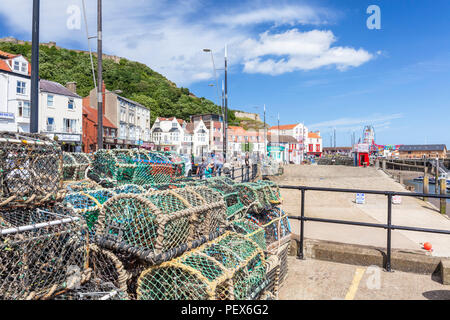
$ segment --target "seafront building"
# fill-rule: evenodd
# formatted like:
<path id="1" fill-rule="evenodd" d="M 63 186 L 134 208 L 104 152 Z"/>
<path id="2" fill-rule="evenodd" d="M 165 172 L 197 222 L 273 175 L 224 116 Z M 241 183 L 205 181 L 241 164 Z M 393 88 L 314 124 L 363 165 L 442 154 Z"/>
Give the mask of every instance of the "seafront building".
<path id="1" fill-rule="evenodd" d="M 82 149 L 82 97 L 76 94 L 76 82 L 70 82 L 65 86 L 55 82 L 41 79 L 39 82 L 40 93 L 39 91 L 39 132 L 57 141 L 61 144 L 64 151 L 75 152 L 80 152 Z"/>
<path id="2" fill-rule="evenodd" d="M 104 105 L 102 109 L 104 115 L 114 126 L 118 128 L 118 134 L 114 144 L 119 148 L 137 148 L 141 146 L 146 147 L 150 147 L 150 110 L 146 107 L 136 102 L 121 96 L 117 93 L 112 91 L 106 90 L 104 82 L 102 88 Z M 89 97 L 84 98 L 90 101 L 85 103 L 97 110 L 97 91 L 95 88 L 90 91 Z"/>
<path id="3" fill-rule="evenodd" d="M 0 51 L 0 131 L 29 132 L 30 122 L 30 112 L 31 66 L 27 59 L 21 55 L 16 55 Z"/>
<path id="4" fill-rule="evenodd" d="M 297 123 L 295 124 L 291 124 L 275 126 L 268 128 L 269 132 L 278 135 L 290 136 L 295 138 L 298 143 L 296 149 L 292 149 L 290 157 L 293 163 L 298 164 L 302 163 L 306 158 L 307 151 L 306 149 L 309 129 L 302 123 Z"/>
<path id="5" fill-rule="evenodd" d="M 174 151 L 180 154 L 188 155 L 201 156 L 210 152 L 210 131 L 204 122 L 200 119 L 194 123 L 189 123 L 181 119 L 178 119 L 174 117 L 168 118 L 158 117 L 155 121 L 151 129 L 151 138 L 157 151 Z"/>
<path id="6" fill-rule="evenodd" d="M 431 158 L 435 158 L 437 157 L 441 159 L 445 159 L 447 155 L 447 149 L 445 144 L 431 144 L 427 145 L 401 145 L 399 148 L 399 159 L 410 159 Z"/>
<path id="7" fill-rule="evenodd" d="M 320 131 L 315 131 L 317 132 L 309 132 L 306 141 L 305 145 L 307 146 L 306 152 L 309 157 L 319 157 L 319 159 L 322 155 L 323 147 L 322 138 L 320 135 Z"/>

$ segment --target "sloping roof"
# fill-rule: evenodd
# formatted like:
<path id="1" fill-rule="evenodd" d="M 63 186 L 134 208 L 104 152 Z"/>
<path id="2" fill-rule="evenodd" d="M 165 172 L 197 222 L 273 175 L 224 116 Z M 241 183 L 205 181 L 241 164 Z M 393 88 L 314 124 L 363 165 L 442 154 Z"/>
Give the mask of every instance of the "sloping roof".
<path id="1" fill-rule="evenodd" d="M 308 138 L 314 138 L 319 139 L 321 138 L 317 133 L 313 132 L 309 132 L 308 134 Z"/>
<path id="2" fill-rule="evenodd" d="M 9 71 L 10 73 L 11 69 L 8 64 L 5 60 L 1 60 L 0 58 L 0 70 Z"/>
<path id="3" fill-rule="evenodd" d="M 84 105 L 83 106 L 83 114 L 86 114 L 88 119 L 96 124 L 98 124 L 97 119 L 98 121 L 98 114 L 97 109 Z M 106 127 L 117 129 L 117 128 L 104 114 L 103 116 L 103 126 Z"/>
<path id="4" fill-rule="evenodd" d="M 5 52 L 0 50 L 0 59 L 4 59 L 2 60 L 0 60 L 0 70 L 9 71 L 13 71 L 6 62 L 5 60 L 10 60 L 17 57 L 21 56 L 24 57 L 20 54 L 13 54 Z M 28 62 L 28 76 L 31 76 L 31 63 Z M 23 58 L 28 61 L 25 57 Z"/>
<path id="5" fill-rule="evenodd" d="M 267 137 L 269 142 L 273 142 L 288 143 L 298 143 L 298 142 L 294 137 L 287 135 L 268 135 Z"/>
<path id="6" fill-rule="evenodd" d="M 10 59 L 18 56 L 20 55 L 11 54 L 0 50 L 0 58 L 5 59 Z"/>
<path id="7" fill-rule="evenodd" d="M 192 134 L 193 134 L 194 130 L 195 126 L 194 128 L 194 123 L 189 123 L 191 122 L 187 123 L 186 128 L 187 129 L 185 129 L 187 133 Z"/>
<path id="8" fill-rule="evenodd" d="M 74 93 L 68 89 L 64 86 L 56 82 L 41 79 L 39 84 L 40 86 L 40 90 L 43 92 L 51 93 L 66 96 L 78 98 L 82 98 L 80 96 Z"/>
<path id="9" fill-rule="evenodd" d="M 131 100 L 119 95 L 117 95 L 119 98 L 124 100 L 132 104 L 134 104 L 143 108 L 147 108 L 146 107 L 132 100 Z"/>
<path id="10" fill-rule="evenodd" d="M 444 144 L 435 144 L 431 145 L 403 145 L 399 147 L 399 151 L 442 151 L 446 150 L 446 145 Z"/>
<path id="11" fill-rule="evenodd" d="M 270 127 L 269 130 L 278 130 L 278 128 L 281 130 L 289 130 L 294 128 L 299 125 L 297 124 L 290 124 L 286 125 L 280 125 L 279 127 L 277 126 Z"/>

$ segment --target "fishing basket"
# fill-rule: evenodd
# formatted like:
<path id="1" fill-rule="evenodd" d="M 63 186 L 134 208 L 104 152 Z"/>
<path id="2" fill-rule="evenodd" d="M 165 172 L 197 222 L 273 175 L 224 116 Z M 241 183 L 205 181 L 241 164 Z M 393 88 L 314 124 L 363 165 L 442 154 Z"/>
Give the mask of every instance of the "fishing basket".
<path id="1" fill-rule="evenodd" d="M 84 222 L 79 218 L 68 214 L 67 209 L 58 207 L 48 208 L 18 208 L 0 213 L 0 299 L 14 300 L 33 299 L 47 299 L 83 284 L 88 280 L 90 273 L 88 257 L 89 253 L 88 239 Z"/>
<path id="2" fill-rule="evenodd" d="M 166 262 L 158 266 L 151 267 L 143 272 L 138 280 L 137 299 L 142 300 L 237 300 L 251 299 L 257 296 L 262 289 L 266 280 L 264 254 L 257 244 L 244 236 L 232 232 L 228 232 L 220 237 L 180 256 L 174 260 Z"/>
<path id="3" fill-rule="evenodd" d="M 91 163 L 91 159 L 87 154 L 81 153 L 73 153 L 63 152 L 63 179 L 66 181 L 76 181 L 83 180 L 87 179 L 87 171 Z"/>
<path id="4" fill-rule="evenodd" d="M 114 196 L 103 204 L 99 216 L 97 233 L 99 237 L 98 242 L 102 247 L 124 253 L 128 253 L 152 264 L 157 264 L 171 259 L 176 256 L 193 247 L 197 247 L 207 241 L 214 239 L 223 232 L 226 226 L 226 209 L 224 201 L 220 194 L 206 187 L 188 187 L 159 191 L 153 191 L 143 194 L 122 194 Z"/>
<path id="5" fill-rule="evenodd" d="M 0 132 L 0 208 L 23 206 L 39 206 L 49 202 L 62 199 L 64 195 L 62 180 L 62 152 L 59 146 L 55 142 L 44 136 L 34 134 L 6 132 Z"/>
<path id="6" fill-rule="evenodd" d="M 168 183 L 173 182 L 176 175 L 176 171 L 172 162 L 162 162 L 152 160 L 152 154 L 147 151 L 136 149 L 116 149 L 112 150 L 100 150 L 95 153 L 92 165 L 92 169 L 89 173 L 90 178 L 106 186 L 116 186 L 126 184 L 136 184 L 140 185 L 147 184 L 151 184 Z"/>

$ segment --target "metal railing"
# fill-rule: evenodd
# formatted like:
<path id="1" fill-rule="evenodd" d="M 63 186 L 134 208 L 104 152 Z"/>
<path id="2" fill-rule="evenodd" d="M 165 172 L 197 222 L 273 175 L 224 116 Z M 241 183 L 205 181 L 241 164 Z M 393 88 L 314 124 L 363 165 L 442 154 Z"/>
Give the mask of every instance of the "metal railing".
<path id="1" fill-rule="evenodd" d="M 376 228 L 387 229 L 387 239 L 386 262 L 385 266 L 386 271 L 391 271 L 391 248 L 392 240 L 391 236 L 392 230 L 399 230 L 450 235 L 450 230 L 443 230 L 414 227 L 394 225 L 392 223 L 392 204 L 393 196 L 416 197 L 421 197 L 445 199 L 450 199 L 450 195 L 438 194 L 431 194 L 389 191 L 364 190 L 356 189 L 321 188 L 320 187 L 290 186 L 280 185 L 279 188 L 301 190 L 301 216 L 289 216 L 290 219 L 300 220 L 300 241 L 297 254 L 299 259 L 304 259 L 304 222 L 309 221 L 327 223 L 340 224 Z M 381 195 L 387 196 L 388 205 L 387 208 L 387 223 L 385 224 L 370 223 L 330 219 L 307 217 L 305 215 L 305 197 L 306 191 L 338 192 L 341 193 L 359 193 Z"/>
<path id="2" fill-rule="evenodd" d="M 258 164 L 253 164 L 249 166 L 233 167 L 226 173 L 222 167 L 220 170 L 216 171 L 211 174 L 212 177 L 219 177 L 221 176 L 228 177 L 237 182 L 248 182 L 252 181 L 256 178 L 258 171 Z M 205 177 L 205 175 L 197 175 L 192 173 L 188 178 L 198 178 L 200 179 Z"/>

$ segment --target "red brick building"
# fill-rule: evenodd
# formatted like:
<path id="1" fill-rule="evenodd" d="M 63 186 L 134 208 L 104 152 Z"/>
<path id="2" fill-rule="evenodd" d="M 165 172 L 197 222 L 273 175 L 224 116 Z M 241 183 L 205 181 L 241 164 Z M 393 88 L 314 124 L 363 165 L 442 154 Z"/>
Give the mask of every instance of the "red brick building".
<path id="1" fill-rule="evenodd" d="M 89 105 L 89 97 L 83 99 L 83 119 L 82 117 L 83 125 L 82 123 L 83 133 L 82 139 L 83 147 L 83 152 L 88 153 L 97 151 L 98 119 L 98 114 L 97 109 L 93 108 Z M 103 126 L 104 148 L 107 149 L 115 148 L 115 141 L 117 138 L 117 127 L 103 114 Z"/>

